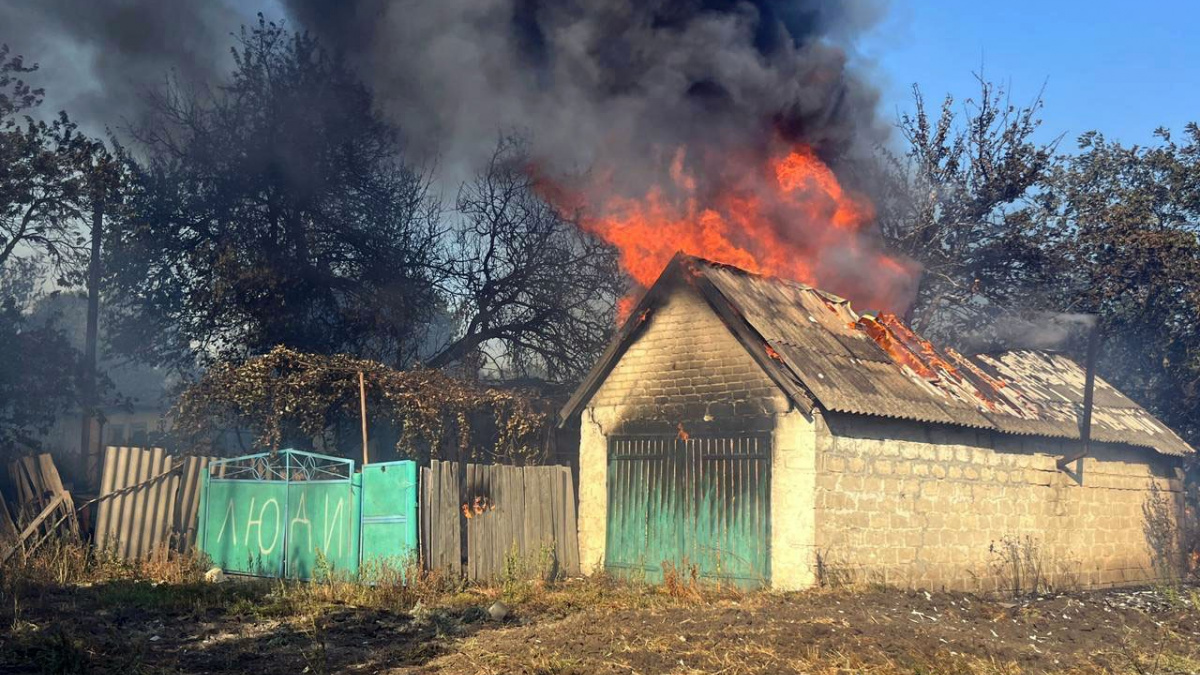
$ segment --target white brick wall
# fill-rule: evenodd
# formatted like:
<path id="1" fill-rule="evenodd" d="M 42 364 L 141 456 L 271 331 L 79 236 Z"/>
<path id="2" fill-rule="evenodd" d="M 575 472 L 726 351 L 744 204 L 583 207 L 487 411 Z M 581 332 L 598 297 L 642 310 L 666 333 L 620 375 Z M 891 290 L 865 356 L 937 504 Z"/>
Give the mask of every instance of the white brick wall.
<path id="1" fill-rule="evenodd" d="M 813 585 L 817 579 L 816 572 L 815 494 L 816 490 L 816 420 L 796 409 L 789 413 L 779 416 L 773 435 L 773 453 L 771 471 L 771 568 L 772 586 L 778 590 L 799 590 Z"/>

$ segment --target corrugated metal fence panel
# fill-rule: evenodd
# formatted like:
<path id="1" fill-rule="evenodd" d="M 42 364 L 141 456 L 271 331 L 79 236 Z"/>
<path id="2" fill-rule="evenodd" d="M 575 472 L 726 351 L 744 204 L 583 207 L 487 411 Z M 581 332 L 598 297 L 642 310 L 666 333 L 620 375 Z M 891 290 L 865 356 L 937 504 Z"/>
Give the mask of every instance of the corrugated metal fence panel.
<path id="1" fill-rule="evenodd" d="M 212 458 L 203 456 L 187 456 L 176 461 L 183 464 L 179 476 L 175 515 L 173 522 L 173 529 L 175 536 L 175 548 L 179 551 L 187 551 L 192 549 L 196 543 L 201 486 L 204 475 Z"/>
<path id="2" fill-rule="evenodd" d="M 158 551 L 164 552 L 169 548 L 184 552 L 194 546 L 198 513 L 200 480 L 211 458 L 195 457 L 173 458 L 161 448 L 113 447 L 105 448 L 95 535 L 97 545 L 126 560 L 146 558 Z"/>
<path id="3" fill-rule="evenodd" d="M 96 542 L 99 547 L 110 551 L 122 559 L 138 559 L 147 557 L 164 541 L 163 533 L 169 531 L 173 514 L 167 501 L 173 505 L 174 499 L 166 500 L 164 491 L 171 488 L 171 458 L 160 448 L 147 449 L 109 447 L 105 452 L 101 483 L 102 487 L 97 517 Z"/>
<path id="4" fill-rule="evenodd" d="M 512 574 L 534 574 L 577 575 L 579 571 L 578 539 L 574 485 L 570 468 L 562 466 L 533 466 L 527 467 L 467 464 L 468 507 L 472 515 L 467 521 L 467 577 L 473 580 L 494 580 L 505 574 L 506 564 L 515 564 Z M 436 460 L 422 470 L 421 501 L 421 540 L 427 565 L 433 568 L 457 570 L 461 557 L 459 522 L 463 506 L 459 501 L 457 464 Z"/>
<path id="5" fill-rule="evenodd" d="M 741 586 L 760 586 L 769 582 L 769 437 L 765 436 L 750 435 L 735 437 L 695 437 L 685 440 L 668 437 L 615 437 L 610 439 L 609 456 L 607 546 L 606 567 L 657 582 L 662 577 L 664 562 L 673 565 L 684 575 L 693 564 L 703 577 L 730 581 Z"/>

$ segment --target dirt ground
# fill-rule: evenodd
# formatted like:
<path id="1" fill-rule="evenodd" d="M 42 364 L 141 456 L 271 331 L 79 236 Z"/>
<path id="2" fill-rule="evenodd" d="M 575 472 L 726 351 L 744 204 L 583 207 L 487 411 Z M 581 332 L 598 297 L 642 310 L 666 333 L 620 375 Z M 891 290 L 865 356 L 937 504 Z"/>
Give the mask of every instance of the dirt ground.
<path id="1" fill-rule="evenodd" d="M 49 672 L 171 673 L 178 672 L 323 673 L 327 672 L 458 673 L 1024 673 L 1200 673 L 1200 592 L 1150 590 L 1073 593 L 1009 602 L 957 594 L 875 589 L 818 590 L 792 594 L 747 594 L 637 587 L 610 581 L 571 581 L 525 589 L 468 589 L 402 610 L 358 605 L 275 582 L 166 584 L 129 580 L 77 585 L 27 584 L 6 594 L 0 612 L 0 673 Z M 510 613 L 502 622 L 489 619 L 486 610 L 501 594 L 511 603 Z"/>

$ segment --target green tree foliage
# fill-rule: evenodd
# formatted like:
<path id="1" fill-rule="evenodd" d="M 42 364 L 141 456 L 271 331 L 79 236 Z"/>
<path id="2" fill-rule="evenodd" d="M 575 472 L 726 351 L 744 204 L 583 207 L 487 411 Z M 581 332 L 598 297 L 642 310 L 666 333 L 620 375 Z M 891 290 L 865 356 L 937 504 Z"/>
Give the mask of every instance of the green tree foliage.
<path id="1" fill-rule="evenodd" d="M 1200 128 L 1193 122 L 1179 140 L 1163 129 L 1156 132 L 1161 142 L 1151 146 L 1125 146 L 1093 131 L 1080 137 L 1076 154 L 1064 155 L 1042 188 L 1051 239 L 1043 244 L 1061 260 L 1053 305 L 1099 315 L 1105 337 L 1102 370 L 1118 387 L 1155 412 L 1194 443 L 1200 443 L 1200 245 Z"/>
<path id="2" fill-rule="evenodd" d="M 264 353 L 279 344 L 317 353 L 353 352 L 396 364 L 411 359 L 421 343 L 421 329 L 438 304 L 429 274 L 437 240 L 437 205 L 428 197 L 426 180 L 403 163 L 397 134 L 376 115 L 370 95 L 339 59 L 326 52 L 310 36 L 293 34 L 260 19 L 258 26 L 241 32 L 232 79 L 218 90 L 190 89 L 176 81 L 152 97 L 150 122 L 134 131 L 138 161 L 126 156 L 137 181 L 127 198 L 130 215 L 114 228 L 107 250 L 111 303 L 116 311 L 109 330 L 115 348 L 155 364 L 181 368 Z"/>
<path id="3" fill-rule="evenodd" d="M 37 70 L 0 44 L 0 451 L 7 454 L 38 443 L 38 437 L 48 431 L 58 416 L 76 408 L 78 353 L 67 336 L 55 322 L 30 315 L 43 291 L 46 276 L 52 274 L 61 286 L 78 283 L 88 259 L 82 214 L 89 209 L 98 186 L 104 183 L 93 178 L 108 175 L 100 166 L 104 155 L 102 146 L 80 134 L 64 112 L 49 121 L 33 118 L 43 99 L 43 92 L 23 79 Z"/>
<path id="4" fill-rule="evenodd" d="M 33 320 L 27 312 L 37 296 L 36 286 L 42 270 L 32 258 L 11 259 L 0 270 L 0 356 L 0 423 L 0 459 L 27 446 L 36 446 L 38 436 L 50 430 L 58 416 L 73 408 L 75 403 L 76 351 L 65 334 L 51 322 Z"/>
<path id="5" fill-rule="evenodd" d="M 423 362 L 436 368 L 461 363 L 470 374 L 482 367 L 502 376 L 581 377 L 602 349 L 612 331 L 615 299 L 623 286 L 614 251 L 578 229 L 537 195 L 521 142 L 503 137 L 490 164 L 463 186 L 450 213 L 430 195 L 431 177 L 406 166 L 398 132 L 378 115 L 369 93 L 344 64 L 306 34 L 296 35 L 261 19 L 256 28 L 242 31 L 231 81 L 216 90 L 189 90 L 176 81 L 152 97 L 150 122 L 134 132 L 137 141 L 124 158 L 137 179 L 126 195 L 127 216 L 116 227 L 107 245 L 109 303 L 117 312 L 108 329 L 115 350 L 147 362 L 184 369 L 263 354 L 279 344 L 312 354 L 349 353 L 397 366 Z"/>
<path id="6" fill-rule="evenodd" d="M 31 116 L 43 101 L 43 90 L 31 86 L 22 78 L 36 70 L 36 65 L 26 65 L 21 56 L 12 56 L 7 45 L 0 45 L 0 267 L 21 256 L 39 256 L 47 260 L 60 275 L 74 276 L 87 255 L 85 241 L 79 227 L 80 210 L 88 204 L 86 169 L 95 144 L 77 133 L 74 125 L 63 112 L 49 123 Z"/>

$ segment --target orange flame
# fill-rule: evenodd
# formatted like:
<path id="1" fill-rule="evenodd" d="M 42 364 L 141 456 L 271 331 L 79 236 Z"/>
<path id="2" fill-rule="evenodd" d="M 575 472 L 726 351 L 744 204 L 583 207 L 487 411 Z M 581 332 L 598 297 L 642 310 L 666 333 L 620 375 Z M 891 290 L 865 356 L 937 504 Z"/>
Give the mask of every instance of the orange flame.
<path id="1" fill-rule="evenodd" d="M 891 315 L 883 314 L 877 319 L 868 315 L 864 315 L 860 317 L 857 325 L 882 347 L 896 363 L 907 366 L 920 377 L 929 380 L 936 380 L 938 375 L 933 366 L 922 359 L 910 346 L 905 344 L 903 337 L 896 332 L 897 328 L 905 328 Z"/>
<path id="2" fill-rule="evenodd" d="M 593 180 L 566 197 L 572 190 L 555 185 L 544 186 L 544 195 L 561 208 L 582 203 L 582 227 L 617 247 L 623 269 L 644 289 L 650 286 L 673 256 L 680 251 L 759 274 L 792 279 L 844 295 L 856 303 L 901 311 L 911 299 L 913 266 L 879 252 L 868 236 L 875 210 L 865 197 L 844 189 L 831 169 L 807 145 L 778 142 L 765 161 L 723 156 L 715 163 L 708 157 L 697 158 L 704 167 L 701 175 L 688 171 L 688 149 L 680 147 L 672 156 L 663 184 L 649 185 L 641 195 L 632 197 L 612 194 L 604 179 Z M 619 308 L 622 320 L 634 306 L 634 298 L 625 298 Z M 611 178 L 611 170 L 600 175 Z"/>
<path id="3" fill-rule="evenodd" d="M 907 366 L 918 376 L 928 381 L 944 385 L 958 385 L 958 390 L 972 396 L 992 411 L 1003 405 L 1010 406 L 999 392 L 1008 386 L 1006 381 L 990 376 L 955 350 L 947 348 L 944 354 L 893 315 L 884 312 L 877 317 L 862 315 L 855 326 L 862 330 L 880 345 L 896 363 Z"/>

